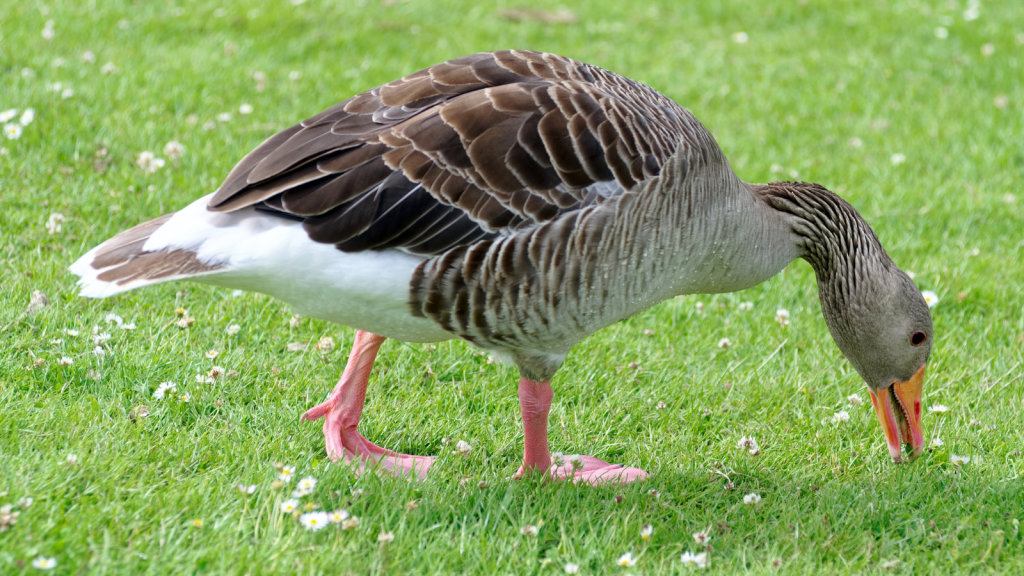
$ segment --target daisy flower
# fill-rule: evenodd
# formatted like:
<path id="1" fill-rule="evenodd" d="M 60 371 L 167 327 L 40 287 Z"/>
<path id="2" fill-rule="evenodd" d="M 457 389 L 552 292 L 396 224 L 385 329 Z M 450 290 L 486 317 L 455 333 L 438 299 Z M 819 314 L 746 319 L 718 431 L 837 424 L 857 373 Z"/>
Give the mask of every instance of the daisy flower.
<path id="1" fill-rule="evenodd" d="M 891 155 L 890 161 L 892 165 L 895 166 L 899 165 L 905 162 L 906 158 L 904 154 L 900 153 L 895 153 Z"/>
<path id="2" fill-rule="evenodd" d="M 682 554 L 681 558 L 680 558 L 683 564 L 693 564 L 698 568 L 706 568 L 710 566 L 710 560 L 707 552 L 703 552 L 696 554 L 687 551 Z"/>
<path id="3" fill-rule="evenodd" d="M 280 508 L 283 513 L 291 513 L 295 511 L 299 507 L 300 503 L 297 499 L 288 499 L 281 503 Z"/>
<path id="4" fill-rule="evenodd" d="M 17 109 L 8 109 L 0 114 L 0 122 L 7 122 L 14 118 L 17 114 Z"/>
<path id="5" fill-rule="evenodd" d="M 35 116 L 35 112 L 33 108 L 27 108 L 22 114 L 19 121 L 22 126 L 26 126 L 33 121 Z"/>
<path id="6" fill-rule="evenodd" d="M 217 115 L 217 120 L 220 122 L 227 122 L 231 121 L 232 115 L 229 113 L 222 113 Z"/>
<path id="7" fill-rule="evenodd" d="M 945 413 L 950 409 L 946 406 L 941 404 L 936 404 L 929 406 L 929 411 L 935 413 Z"/>
<path id="8" fill-rule="evenodd" d="M 738 309 L 742 311 L 748 311 L 752 309 L 753 305 L 753 303 L 749 301 L 744 301 L 739 304 Z"/>
<path id="9" fill-rule="evenodd" d="M 299 481 L 297 485 L 298 488 L 304 490 L 311 492 L 314 490 L 317 484 L 317 479 L 311 476 L 307 476 Z"/>
<path id="10" fill-rule="evenodd" d="M 294 475 L 295 471 L 295 467 L 286 465 L 281 467 L 279 475 L 279 480 L 286 483 L 291 481 Z"/>
<path id="11" fill-rule="evenodd" d="M 245 115 L 251 114 L 253 111 L 253 106 L 249 104 L 242 104 L 239 108 L 239 113 Z"/>
<path id="12" fill-rule="evenodd" d="M 308 530 L 314 531 L 318 531 L 330 524 L 330 521 L 327 513 L 315 511 L 302 514 L 299 519 L 300 523 Z"/>
<path id="13" fill-rule="evenodd" d="M 749 38 L 747 33 L 743 32 L 737 32 L 732 35 L 732 41 L 738 44 L 743 44 L 747 42 Z"/>
<path id="14" fill-rule="evenodd" d="M 216 350 L 211 349 L 205 352 L 205 357 L 208 359 L 214 359 L 218 356 L 219 352 Z"/>
<path id="15" fill-rule="evenodd" d="M 641 539 L 646 541 L 650 539 L 653 533 L 653 525 L 649 524 L 643 524 L 640 531 L 640 535 Z"/>
<path id="16" fill-rule="evenodd" d="M 20 138 L 22 131 L 22 126 L 15 124 L 11 123 L 5 125 L 4 130 L 4 134 L 8 139 L 13 140 Z"/>
<path id="17" fill-rule="evenodd" d="M 579 565 L 570 562 L 565 564 L 564 569 L 565 574 L 577 574 L 579 570 Z"/>
<path id="18" fill-rule="evenodd" d="M 637 561 L 633 556 L 631 552 L 627 552 L 620 556 L 617 561 L 617 565 L 624 567 L 631 567 L 635 565 Z"/>
<path id="19" fill-rule="evenodd" d="M 247 485 L 241 483 L 236 485 L 236 489 L 240 492 L 244 494 L 250 495 L 255 492 L 257 487 L 255 484 Z"/>
<path id="20" fill-rule="evenodd" d="M 931 308 L 939 303 L 939 299 L 936 293 L 932 291 L 922 291 L 921 293 L 928 307 Z"/>
<path id="21" fill-rule="evenodd" d="M 68 466 L 73 466 L 77 464 L 78 458 L 77 454 L 71 453 L 66 456 L 65 463 Z"/>
<path id="22" fill-rule="evenodd" d="M 153 394 L 153 398 L 157 400 L 163 400 L 167 392 L 175 390 L 176 384 L 173 382 L 168 381 L 159 384 L 157 388 Z"/>
<path id="23" fill-rule="evenodd" d="M 339 509 L 332 512 L 328 513 L 328 520 L 332 523 L 340 523 L 344 521 L 349 518 L 350 513 L 343 509 Z"/>
<path id="24" fill-rule="evenodd" d="M 940 438 L 936 437 L 931 440 L 929 444 L 929 447 L 933 448 L 937 448 L 943 446 L 944 446 L 945 443 Z"/>
<path id="25" fill-rule="evenodd" d="M 711 535 L 706 532 L 700 531 L 701 532 L 696 532 L 692 535 L 695 541 L 702 546 L 707 545 L 708 541 L 711 539 Z"/>
<path id="26" fill-rule="evenodd" d="M 743 500 L 744 504 L 753 506 L 757 504 L 762 500 L 761 496 L 755 493 L 751 493 L 744 496 Z"/>
<path id="27" fill-rule="evenodd" d="M 971 459 L 969 456 L 950 455 L 950 462 L 955 465 L 959 466 L 963 464 L 969 463 Z"/>
<path id="28" fill-rule="evenodd" d="M 68 357 L 63 357 L 58 360 L 58 364 L 61 366 L 68 366 L 73 365 L 74 362 L 72 358 Z"/>
<path id="29" fill-rule="evenodd" d="M 32 565 L 35 568 L 41 570 L 51 570 L 57 566 L 57 562 L 55 558 L 48 558 L 40 556 L 33 560 Z"/>

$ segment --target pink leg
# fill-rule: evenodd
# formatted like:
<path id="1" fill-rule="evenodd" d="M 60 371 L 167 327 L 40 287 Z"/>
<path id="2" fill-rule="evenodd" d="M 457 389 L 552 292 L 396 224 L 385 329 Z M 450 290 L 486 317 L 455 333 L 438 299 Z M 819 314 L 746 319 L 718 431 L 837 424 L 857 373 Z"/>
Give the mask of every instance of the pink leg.
<path id="1" fill-rule="evenodd" d="M 543 470 L 556 479 L 570 479 L 577 483 L 581 482 L 593 485 L 600 484 L 623 484 L 648 477 L 648 473 L 638 468 L 627 467 L 617 464 L 611 464 L 590 456 L 578 456 L 584 467 L 577 469 L 570 463 L 578 457 L 566 456 L 564 465 L 558 466 L 552 462 L 548 447 L 547 428 L 549 412 L 554 393 L 549 382 L 535 382 L 522 377 L 519 383 L 519 394 L 525 439 L 524 462 L 515 477 L 520 477 Z"/>
<path id="2" fill-rule="evenodd" d="M 385 338 L 365 331 L 358 331 L 348 362 L 338 383 L 326 401 L 306 412 L 303 416 L 307 421 L 325 417 L 323 428 L 328 456 L 334 460 L 344 458 L 346 462 L 360 459 L 360 472 L 365 471 L 368 466 L 377 466 L 396 475 L 415 473 L 420 479 L 424 478 L 435 457 L 402 455 L 380 447 L 362 437 L 357 428 L 364 405 L 368 381 L 377 353 Z"/>

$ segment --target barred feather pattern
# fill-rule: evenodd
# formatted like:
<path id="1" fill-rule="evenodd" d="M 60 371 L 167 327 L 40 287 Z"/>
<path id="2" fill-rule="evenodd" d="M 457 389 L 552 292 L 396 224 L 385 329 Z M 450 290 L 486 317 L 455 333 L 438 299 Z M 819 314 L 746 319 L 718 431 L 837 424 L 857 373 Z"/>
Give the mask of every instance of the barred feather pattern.
<path id="1" fill-rule="evenodd" d="M 209 203 L 211 211 L 234 211 L 251 205 L 302 220 L 311 238 L 348 251 L 399 249 L 432 257 L 456 246 L 492 240 L 607 200 L 659 174 L 666 161 L 682 147 L 708 157 L 722 155 L 710 134 L 689 112 L 651 88 L 602 69 L 553 54 L 511 50 L 477 54 L 441 63 L 353 97 L 268 139 L 235 167 Z"/>

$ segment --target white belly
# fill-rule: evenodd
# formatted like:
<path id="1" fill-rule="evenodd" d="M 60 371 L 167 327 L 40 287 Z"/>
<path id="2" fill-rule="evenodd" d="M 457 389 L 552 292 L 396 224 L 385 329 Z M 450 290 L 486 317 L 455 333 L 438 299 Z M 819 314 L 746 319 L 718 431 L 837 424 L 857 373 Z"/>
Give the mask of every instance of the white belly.
<path id="1" fill-rule="evenodd" d="M 425 259 L 395 250 L 376 252 L 345 253 L 330 245 L 310 241 L 300 222 L 279 218 L 251 208 L 226 214 L 206 211 L 208 196 L 195 202 L 176 214 L 147 241 L 144 249 L 182 248 L 196 252 L 202 262 L 224 266 L 224 272 L 193 278 L 197 282 L 264 293 L 289 303 L 298 313 L 368 331 L 387 337 L 410 342 L 429 342 L 451 339 L 452 335 L 429 320 L 412 316 L 409 304 L 409 282 L 414 269 Z"/>

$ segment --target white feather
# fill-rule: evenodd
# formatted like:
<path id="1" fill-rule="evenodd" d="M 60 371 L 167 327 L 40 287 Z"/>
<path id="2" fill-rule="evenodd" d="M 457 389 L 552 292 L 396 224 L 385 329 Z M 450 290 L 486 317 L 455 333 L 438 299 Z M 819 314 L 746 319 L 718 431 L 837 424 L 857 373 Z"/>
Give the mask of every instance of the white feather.
<path id="1" fill-rule="evenodd" d="M 429 320 L 412 316 L 409 304 L 410 279 L 415 269 L 425 258 L 394 250 L 345 253 L 331 245 L 311 241 L 300 222 L 278 217 L 250 208 L 228 213 L 211 212 L 206 209 L 209 195 L 196 201 L 174 215 L 149 238 L 143 250 L 183 249 L 193 251 L 200 262 L 221 267 L 217 272 L 189 278 L 196 282 L 264 293 L 289 303 L 299 313 L 409 342 L 429 342 L 449 339 L 453 336 Z M 97 273 L 89 264 L 93 250 L 72 266 L 72 272 L 82 276 L 83 295 L 101 297 L 136 287 L 112 287 L 94 278 Z"/>

